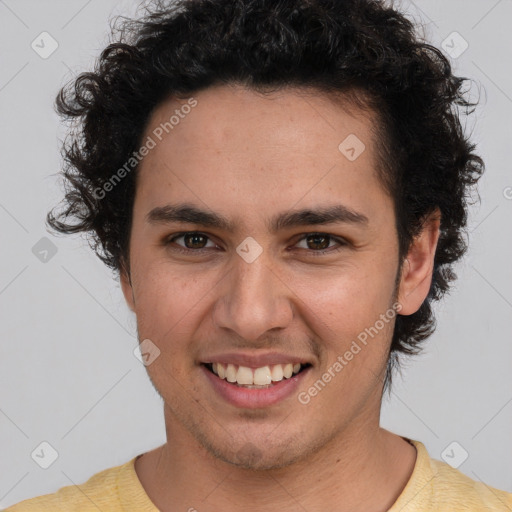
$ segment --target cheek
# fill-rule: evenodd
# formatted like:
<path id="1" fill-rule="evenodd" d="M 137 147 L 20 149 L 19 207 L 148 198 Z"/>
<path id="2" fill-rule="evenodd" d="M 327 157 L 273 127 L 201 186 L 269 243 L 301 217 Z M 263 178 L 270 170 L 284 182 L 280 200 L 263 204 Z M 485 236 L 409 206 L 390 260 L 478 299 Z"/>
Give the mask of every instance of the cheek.
<path id="1" fill-rule="evenodd" d="M 196 333 L 202 301 L 213 287 L 198 277 L 187 277 L 183 271 L 177 271 L 160 264 L 141 265 L 134 287 L 136 299 L 136 310 L 138 334 L 141 341 L 148 339 L 155 344 L 159 351 L 158 357 L 146 367 L 148 374 L 156 388 L 165 394 L 166 398 L 175 403 L 181 390 L 189 385 L 183 384 L 188 381 L 194 362 L 193 357 L 196 350 L 191 341 Z"/>
<path id="2" fill-rule="evenodd" d="M 362 269 L 355 269 L 339 271 L 335 269 L 328 275 L 321 277 L 317 276 L 297 286 L 297 294 L 303 301 L 312 318 L 318 319 L 319 326 L 331 331 L 331 337 L 340 333 L 354 334 L 354 330 L 363 329 L 369 325 L 374 323 L 377 318 L 389 308 L 393 293 L 394 275 L 391 270 L 387 270 L 381 267 L 371 271 L 366 271 Z"/>
<path id="3" fill-rule="evenodd" d="M 215 288 L 215 279 L 209 277 L 205 274 L 200 274 L 196 271 L 192 272 L 192 267 L 171 267 L 159 261 L 151 262 L 147 261 L 140 265 L 134 283 L 136 306 L 137 323 L 141 339 L 148 338 L 164 346 L 166 350 L 172 352 L 179 349 L 181 340 L 192 334 L 194 319 L 201 313 L 201 309 L 210 294 Z"/>
<path id="4" fill-rule="evenodd" d="M 301 390 L 306 395 L 314 398 L 314 408 L 320 412 L 326 408 L 331 408 L 333 418 L 343 419 L 348 411 L 352 411 L 362 406 L 381 380 L 379 376 L 385 367 L 390 339 L 394 323 L 392 319 L 382 322 L 379 316 L 390 310 L 393 288 L 389 283 L 394 276 L 388 275 L 387 279 L 378 280 L 375 274 L 358 273 L 356 278 L 343 277 L 326 279 L 323 283 L 317 281 L 315 286 L 304 287 L 299 296 L 305 297 L 302 313 L 309 328 L 314 332 L 322 346 L 320 365 L 320 380 L 329 384 L 314 384 Z M 340 403 L 340 409 L 332 409 L 332 403 Z"/>
<path id="5" fill-rule="evenodd" d="M 392 319 L 382 322 L 379 316 L 388 312 L 392 302 L 394 277 L 393 271 L 376 266 L 373 271 L 338 274 L 336 278 L 331 277 L 303 289 L 300 296 L 305 297 L 303 313 L 307 318 L 308 325 L 318 338 L 324 349 L 321 364 L 322 372 L 328 372 L 335 375 L 330 393 L 323 393 L 319 403 L 327 402 L 341 390 L 354 389 L 354 397 L 345 397 L 347 407 L 351 404 L 355 406 L 356 396 L 371 392 L 387 358 L 387 352 L 394 323 Z"/>

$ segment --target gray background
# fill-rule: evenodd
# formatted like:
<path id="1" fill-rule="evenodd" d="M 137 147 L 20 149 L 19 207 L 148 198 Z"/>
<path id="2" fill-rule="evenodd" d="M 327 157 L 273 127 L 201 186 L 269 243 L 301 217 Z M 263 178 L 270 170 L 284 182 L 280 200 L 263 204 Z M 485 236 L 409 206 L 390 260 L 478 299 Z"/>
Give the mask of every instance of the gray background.
<path id="1" fill-rule="evenodd" d="M 136 344 L 134 319 L 126 306 L 118 285 L 80 237 L 54 237 L 45 231 L 44 218 L 47 210 L 62 198 L 57 173 L 60 167 L 59 140 L 65 132 L 52 108 L 56 93 L 73 75 L 87 69 L 107 42 L 110 16 L 117 14 L 134 15 L 136 1 L 93 0 L 52 1 L 0 0 L 0 53 L 1 157 L 0 217 L 2 240 L 0 275 L 1 352 L 0 363 L 0 508 L 32 496 L 53 492 L 64 485 L 79 484 L 96 472 L 123 462 L 165 441 L 161 402 L 146 376 L 145 369 L 132 353 Z M 453 49 L 462 48 L 454 30 L 470 45 L 462 55 L 452 59 L 458 74 L 475 78 L 474 95 L 480 89 L 482 105 L 466 130 L 472 133 L 487 164 L 487 174 L 480 182 L 481 203 L 470 210 L 471 250 L 458 268 L 459 279 L 451 294 L 437 307 L 438 327 L 423 356 L 408 362 L 402 379 L 397 375 L 391 398 L 383 404 L 382 425 L 392 431 L 424 442 L 431 456 L 440 460 L 446 447 L 456 440 L 452 458 L 461 459 L 466 450 L 469 458 L 458 468 L 474 479 L 512 493 L 512 243 L 511 239 L 512 177 L 510 162 L 512 101 L 511 42 L 512 0 L 503 0 L 402 1 L 401 5 L 416 21 L 424 22 L 427 40 L 440 47 L 445 38 Z M 43 30 L 49 32 L 60 46 L 51 56 L 44 60 L 30 46 Z M 58 451 L 58 459 L 47 469 L 42 469 L 30 456 L 35 449 L 41 464 L 51 451 L 38 446 L 45 440 Z M 43 261 L 44 235 L 58 248 Z"/>

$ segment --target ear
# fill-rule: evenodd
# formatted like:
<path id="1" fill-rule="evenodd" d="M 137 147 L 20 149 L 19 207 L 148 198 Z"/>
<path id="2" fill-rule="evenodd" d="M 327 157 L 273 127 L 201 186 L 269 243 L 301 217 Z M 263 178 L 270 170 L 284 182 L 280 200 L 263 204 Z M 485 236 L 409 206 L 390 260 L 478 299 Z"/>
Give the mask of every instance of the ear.
<path id="1" fill-rule="evenodd" d="M 402 315 L 410 315 L 418 311 L 428 294 L 431 285 L 435 254 L 440 233 L 440 221 L 441 215 L 439 209 L 428 215 L 424 221 L 421 232 L 413 239 L 407 255 L 404 261 L 399 286 L 398 301 L 402 307 L 398 312 Z"/>
<path id="2" fill-rule="evenodd" d="M 120 271 L 120 282 L 123 293 L 127 304 L 132 311 L 135 312 L 135 303 L 129 270 L 122 264 Z"/>

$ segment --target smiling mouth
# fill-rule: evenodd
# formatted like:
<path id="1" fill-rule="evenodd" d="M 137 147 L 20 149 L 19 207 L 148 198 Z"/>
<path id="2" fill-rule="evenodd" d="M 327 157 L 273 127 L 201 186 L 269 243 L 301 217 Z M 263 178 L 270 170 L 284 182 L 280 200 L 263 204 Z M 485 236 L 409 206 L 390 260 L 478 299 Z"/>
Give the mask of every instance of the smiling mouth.
<path id="1" fill-rule="evenodd" d="M 294 363 L 269 365 L 258 368 L 253 368 L 227 363 L 202 363 L 208 370 L 222 380 L 224 380 L 238 387 L 262 389 L 268 388 L 281 381 L 289 379 L 300 373 L 312 364 L 306 363 Z"/>

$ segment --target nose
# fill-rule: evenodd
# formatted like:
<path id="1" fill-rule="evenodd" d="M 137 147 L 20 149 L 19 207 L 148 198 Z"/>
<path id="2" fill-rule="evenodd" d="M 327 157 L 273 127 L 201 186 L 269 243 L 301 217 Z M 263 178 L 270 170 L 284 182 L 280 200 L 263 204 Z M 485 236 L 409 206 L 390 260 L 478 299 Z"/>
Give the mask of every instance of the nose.
<path id="1" fill-rule="evenodd" d="M 231 330 L 244 339 L 254 341 L 266 336 L 267 332 L 286 328 L 290 323 L 293 317 L 292 303 L 290 299 L 293 294 L 290 289 L 285 283 L 284 278 L 269 258 L 263 253 L 254 261 L 249 263 L 237 255 L 233 256 L 233 263 L 228 274 L 219 285 L 220 296 L 216 302 L 213 313 L 213 320 L 217 328 Z"/>

